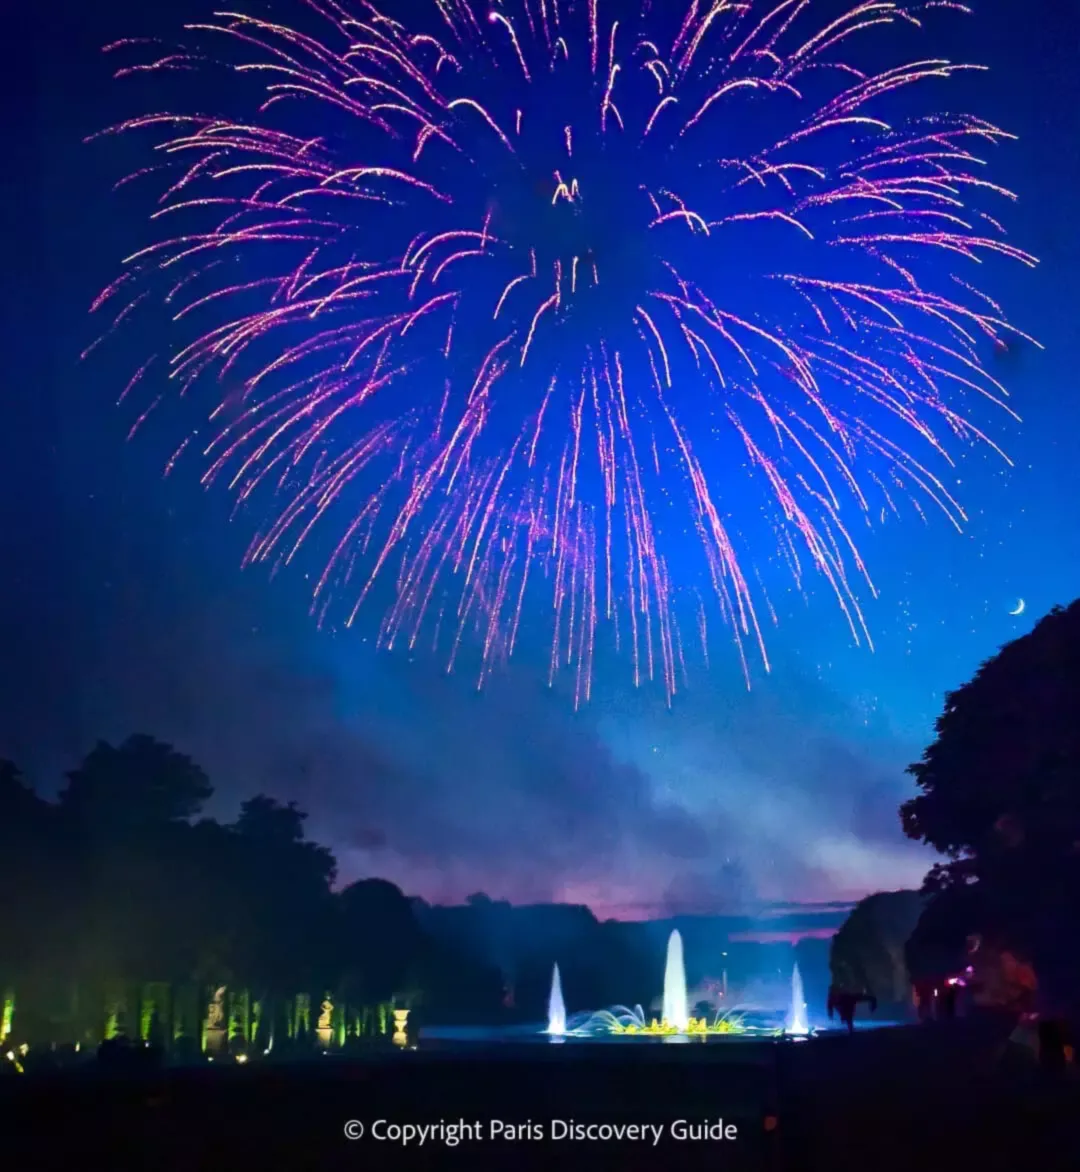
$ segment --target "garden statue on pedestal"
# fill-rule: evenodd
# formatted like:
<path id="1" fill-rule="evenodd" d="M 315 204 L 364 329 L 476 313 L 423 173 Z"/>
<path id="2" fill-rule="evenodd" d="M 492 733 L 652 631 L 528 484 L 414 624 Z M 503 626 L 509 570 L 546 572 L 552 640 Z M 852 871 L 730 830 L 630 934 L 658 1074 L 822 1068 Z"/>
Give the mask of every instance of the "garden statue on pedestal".
<path id="1" fill-rule="evenodd" d="M 333 1035 L 332 1026 L 334 1007 L 329 993 L 327 993 L 320 1005 L 320 1013 L 317 1023 L 316 1033 L 320 1049 L 330 1049 Z"/>
<path id="2" fill-rule="evenodd" d="M 222 1048 L 226 1036 L 225 1019 L 225 1007 L 224 1002 L 226 987 L 222 986 L 216 989 L 207 1007 L 205 1050 L 212 1055 Z"/>

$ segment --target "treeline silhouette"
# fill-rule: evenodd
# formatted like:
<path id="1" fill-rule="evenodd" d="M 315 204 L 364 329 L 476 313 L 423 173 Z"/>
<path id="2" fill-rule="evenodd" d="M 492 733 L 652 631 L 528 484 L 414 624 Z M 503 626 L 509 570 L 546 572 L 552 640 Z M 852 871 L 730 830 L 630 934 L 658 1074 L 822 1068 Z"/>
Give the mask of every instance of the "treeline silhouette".
<path id="1" fill-rule="evenodd" d="M 333 1038 L 387 1034 L 391 1007 L 414 1009 L 413 1021 L 499 1025 L 543 1020 L 554 961 L 559 961 L 567 1003 L 576 1008 L 652 1002 L 662 979 L 663 943 L 632 925 L 598 921 L 586 907 L 552 905 L 518 908 L 477 893 L 461 908 L 433 909 L 382 879 L 364 879 L 335 890 L 337 867 L 332 851 L 306 837 L 304 811 L 261 794 L 244 802 L 232 823 L 203 815 L 214 790 L 203 768 L 176 748 L 145 734 L 116 745 L 100 742 L 67 777 L 55 801 L 45 800 L 28 785 L 14 762 L 0 760 L 0 1013 L 17 1018 L 15 1030 L 0 1016 L 0 1036 L 38 1042 L 93 1044 L 116 1033 L 143 1039 L 152 1030 L 170 1044 L 179 1036 L 201 1047 L 218 989 L 227 1037 L 309 1043 L 319 1024 L 329 1024 Z"/>
<path id="2" fill-rule="evenodd" d="M 1052 609 L 1030 632 L 1006 645 L 980 666 L 973 678 L 946 695 L 933 741 L 909 770 L 919 792 L 899 808 L 904 834 L 933 847 L 944 860 L 930 869 L 919 892 L 877 893 L 859 903 L 832 942 L 831 974 L 836 986 L 855 991 L 871 990 L 888 1001 L 910 1000 L 913 984 L 924 1012 L 927 998 L 945 993 L 949 976 L 961 978 L 979 1005 L 1023 1012 L 1036 1006 L 1043 1019 L 1080 1020 L 1080 759 L 1080 602 Z"/>
<path id="3" fill-rule="evenodd" d="M 208 777 L 192 759 L 150 736 L 136 735 L 116 746 L 100 742 L 69 775 L 55 803 L 43 799 L 25 783 L 14 763 L 0 760 L 0 987 L 8 1017 L 16 1003 L 19 1037 L 72 1041 L 99 1038 L 122 990 L 154 983 L 174 989 L 197 987 L 200 1017 L 205 1014 L 208 991 L 227 985 L 264 1007 L 309 998 L 312 1028 L 325 995 L 360 1014 L 380 1005 L 423 1006 L 438 1015 L 484 1018 L 498 1010 L 503 994 L 498 968 L 422 930 L 405 895 L 389 882 L 368 878 L 334 892 L 336 863 L 331 851 L 305 837 L 303 811 L 260 794 L 243 803 L 237 820 L 227 824 L 201 814 L 213 791 Z M 128 1002 L 126 1029 L 138 1033 L 137 1007 Z"/>
<path id="4" fill-rule="evenodd" d="M 212 1000 L 224 986 L 221 1007 L 229 1037 L 310 1041 L 329 1000 L 332 1038 L 385 1034 L 391 1007 L 409 1008 L 414 1023 L 497 1025 L 543 1020 L 554 962 L 559 962 L 566 1001 L 572 1011 L 621 1004 L 651 1006 L 662 987 L 666 927 L 598 920 L 586 907 L 552 904 L 517 907 L 476 894 L 461 907 L 432 908 L 381 879 L 365 879 L 336 890 L 336 862 L 330 850 L 306 837 L 303 811 L 262 794 L 247 800 L 232 823 L 203 815 L 213 791 L 209 778 L 193 759 L 154 737 L 138 734 L 117 745 L 101 742 L 68 775 L 55 801 L 45 800 L 27 784 L 14 762 L 0 761 L 0 995 L 16 1019 L 10 1040 L 93 1044 L 118 1030 L 129 1037 L 146 1038 L 157 1015 L 157 1034 L 203 1046 Z M 688 971 L 694 982 L 730 969 L 736 982 L 766 969 L 785 981 L 792 961 L 783 945 L 735 945 L 729 959 L 723 926 L 684 924 L 692 945 Z M 807 940 L 797 950 L 810 987 L 827 965 L 827 943 Z"/>
<path id="5" fill-rule="evenodd" d="M 1019 961 L 1033 970 L 1041 1011 L 1080 1018 L 1080 715 L 1080 601 L 1050 610 L 1029 633 L 1010 643 L 981 665 L 971 680 L 946 695 L 934 740 L 910 770 L 920 792 L 900 808 L 904 833 L 935 848 L 947 861 L 933 867 L 922 885 L 928 903 L 907 945 L 908 962 L 914 979 L 957 970 L 989 951 L 1006 954 L 1013 968 Z"/>

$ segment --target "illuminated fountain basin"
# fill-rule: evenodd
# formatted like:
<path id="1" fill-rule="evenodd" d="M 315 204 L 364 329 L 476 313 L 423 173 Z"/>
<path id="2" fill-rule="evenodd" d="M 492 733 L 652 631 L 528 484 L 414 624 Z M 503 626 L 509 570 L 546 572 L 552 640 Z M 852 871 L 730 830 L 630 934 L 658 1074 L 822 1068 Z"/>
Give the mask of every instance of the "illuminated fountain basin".
<path id="1" fill-rule="evenodd" d="M 688 1017 L 684 1026 L 680 1029 L 665 1018 L 647 1020 L 640 1005 L 632 1008 L 621 1006 L 576 1016 L 568 1026 L 567 1035 L 577 1037 L 599 1037 L 603 1036 L 657 1038 L 673 1040 L 719 1036 L 755 1035 L 760 1036 L 776 1035 L 778 1031 L 773 1027 L 760 1027 L 750 1024 L 743 1013 L 733 1009 L 716 1015 L 714 1019 Z"/>
<path id="2" fill-rule="evenodd" d="M 773 1025 L 758 1026 L 751 1023 L 746 1013 L 733 1009 L 718 1013 L 713 1020 L 690 1017 L 682 937 L 678 930 L 673 930 L 668 940 L 665 968 L 661 1018 L 647 1019 L 641 1006 L 616 1006 L 603 1010 L 578 1014 L 567 1021 L 557 964 L 554 969 L 551 995 L 549 999 L 549 1019 L 546 1033 L 555 1037 L 591 1038 L 622 1037 L 659 1038 L 672 1041 L 715 1036 L 776 1036 L 784 1032 Z"/>
<path id="3" fill-rule="evenodd" d="M 618 1005 L 599 1011 L 586 1011 L 568 1017 L 558 963 L 553 966 L 546 1027 L 527 1025 L 487 1028 L 434 1028 L 422 1030 L 422 1037 L 433 1044 L 446 1043 L 601 1042 L 636 1041 L 685 1042 L 717 1040 L 807 1040 L 817 1032 L 809 1024 L 802 978 L 796 963 L 792 971 L 790 1008 L 780 1014 L 737 1007 L 720 1011 L 712 1019 L 691 1017 L 689 1010 L 683 943 L 680 933 L 676 929 L 669 937 L 666 954 L 661 1017 L 648 1018 L 641 1006 Z"/>

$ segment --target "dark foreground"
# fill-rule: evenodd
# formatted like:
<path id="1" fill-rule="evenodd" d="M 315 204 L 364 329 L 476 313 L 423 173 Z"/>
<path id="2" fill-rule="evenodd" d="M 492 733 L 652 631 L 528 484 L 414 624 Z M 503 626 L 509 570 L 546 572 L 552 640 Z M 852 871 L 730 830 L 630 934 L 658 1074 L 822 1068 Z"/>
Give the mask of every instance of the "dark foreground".
<path id="1" fill-rule="evenodd" d="M 11 1077 L 0 1082 L 0 1132 L 7 1166 L 169 1170 L 373 1168 L 683 1168 L 925 1172 L 977 1168 L 981 1172 L 1080 1168 L 1080 1096 L 1076 1083 L 1002 1065 L 1002 1031 L 957 1023 L 954 1027 L 892 1030 L 794 1044 L 597 1046 L 398 1053 L 361 1063 L 330 1058 L 285 1066 L 219 1066 L 138 1076 L 82 1073 L 51 1077 Z M 390 1125 L 439 1123 L 470 1124 L 455 1147 L 439 1136 L 404 1147 L 390 1138 Z M 627 1140 L 552 1137 L 575 1124 L 638 1125 L 642 1138 Z M 712 1124 L 708 1138 L 680 1138 L 679 1120 L 694 1128 Z M 363 1136 L 350 1142 L 344 1135 L 347 1120 L 363 1125 Z M 528 1124 L 512 1139 L 508 1128 Z"/>

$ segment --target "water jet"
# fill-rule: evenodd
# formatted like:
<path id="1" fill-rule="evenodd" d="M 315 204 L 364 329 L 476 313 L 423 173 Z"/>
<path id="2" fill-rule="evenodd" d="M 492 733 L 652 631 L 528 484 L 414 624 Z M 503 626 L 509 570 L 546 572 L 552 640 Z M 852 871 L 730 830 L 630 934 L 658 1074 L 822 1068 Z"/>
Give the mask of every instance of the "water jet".
<path id="1" fill-rule="evenodd" d="M 689 1012 L 682 938 L 677 928 L 671 932 L 668 942 L 664 978 L 662 1009 L 662 1023 L 673 1028 L 675 1032 L 686 1033 L 689 1022 Z"/>
<path id="2" fill-rule="evenodd" d="M 549 996 L 547 1034 L 560 1037 L 566 1034 L 566 1016 L 565 1005 L 562 992 L 560 974 L 558 964 L 554 963 L 553 968 L 551 990 Z"/>
<path id="3" fill-rule="evenodd" d="M 792 999 L 785 1033 L 794 1037 L 807 1037 L 810 1032 L 803 983 L 797 961 L 793 966 L 792 979 Z"/>

